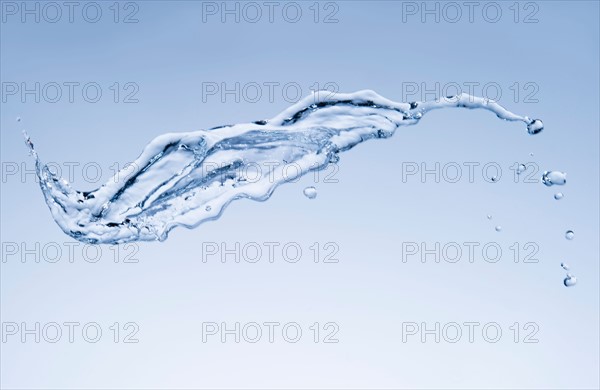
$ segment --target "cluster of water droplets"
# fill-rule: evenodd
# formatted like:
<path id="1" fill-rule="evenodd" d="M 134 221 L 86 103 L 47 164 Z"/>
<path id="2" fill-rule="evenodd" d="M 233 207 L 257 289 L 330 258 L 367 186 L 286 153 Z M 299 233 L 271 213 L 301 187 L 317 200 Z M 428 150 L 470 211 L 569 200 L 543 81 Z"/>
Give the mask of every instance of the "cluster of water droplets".
<path id="1" fill-rule="evenodd" d="M 567 173 L 560 171 L 546 171 L 542 173 L 541 181 L 545 186 L 549 187 L 557 185 L 562 186 L 566 184 Z M 574 286 L 577 282 L 577 278 L 570 273 L 567 273 L 562 283 L 567 287 Z M 516 173 L 519 175 L 526 171 L 526 165 L 521 163 L 517 166 Z M 573 240 L 575 236 L 574 232 L 571 230 L 567 230 L 564 237 L 568 240 Z M 554 193 L 554 199 L 559 200 L 563 198 L 565 195 L 561 192 Z M 560 266 L 567 271 L 571 268 L 564 262 Z M 495 231 L 498 232 L 502 231 L 502 226 L 496 224 Z M 488 214 L 486 219 L 491 220 L 492 216 Z M 534 154 L 530 152 L 532 158 Z"/>
<path id="2" fill-rule="evenodd" d="M 560 171 L 545 171 L 542 176 L 541 180 L 543 184 L 549 187 L 557 185 L 562 186 L 566 184 L 567 178 L 567 173 Z M 567 287 L 571 287 L 577 284 L 577 278 L 569 272 L 567 272 L 565 277 L 563 280 L 563 284 Z M 565 233 L 565 238 L 568 240 L 573 240 L 575 236 L 573 230 L 567 230 Z M 565 195 L 561 192 L 557 192 L 553 195 L 555 200 L 561 200 Z M 564 262 L 560 264 L 564 271 L 569 271 L 570 267 Z"/>
<path id="3" fill-rule="evenodd" d="M 572 273 L 567 272 L 566 276 L 563 281 L 563 283 L 566 287 L 570 287 L 575 285 L 577 282 L 577 278 L 571 274 Z M 569 240 L 573 240 L 574 238 L 574 233 L 572 230 L 568 230 L 565 234 L 565 238 Z M 565 262 L 561 263 L 561 267 L 566 271 L 570 270 L 570 268 Z"/>
<path id="4" fill-rule="evenodd" d="M 542 176 L 542 183 L 548 187 L 556 185 L 561 185 L 561 186 L 566 184 L 566 173 L 559 171 L 545 171 Z M 568 271 L 565 278 L 564 277 L 563 283 L 566 287 L 570 287 L 574 286 L 577 282 L 577 278 L 570 273 Z M 568 240 L 573 240 L 575 236 L 574 232 L 571 230 L 567 230 L 565 233 L 565 238 Z M 558 192 L 554 194 L 554 199 L 559 200 L 564 196 L 562 192 Z M 561 267 L 567 272 L 570 268 L 565 262 L 561 263 Z"/>

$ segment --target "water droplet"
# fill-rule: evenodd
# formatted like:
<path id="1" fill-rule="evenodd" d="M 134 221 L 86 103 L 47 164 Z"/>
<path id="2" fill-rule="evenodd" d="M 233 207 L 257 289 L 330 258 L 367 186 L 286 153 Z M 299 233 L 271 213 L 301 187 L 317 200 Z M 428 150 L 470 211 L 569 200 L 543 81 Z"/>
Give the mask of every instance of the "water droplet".
<path id="1" fill-rule="evenodd" d="M 211 209 L 212 209 L 210 205 L 207 205 L 205 208 L 205 210 L 208 211 L 206 212 L 211 211 Z"/>
<path id="2" fill-rule="evenodd" d="M 21 122 L 21 117 L 17 117 L 16 120 L 17 122 Z"/>
<path id="3" fill-rule="evenodd" d="M 316 198 L 317 194 L 317 191 L 315 187 L 311 186 L 307 187 L 302 191 L 307 198 L 312 199 Z"/>
<path id="4" fill-rule="evenodd" d="M 487 218 L 489 220 L 491 220 L 492 219 L 492 215 L 489 215 L 488 213 Z"/>
<path id="5" fill-rule="evenodd" d="M 516 173 L 520 175 L 522 173 L 527 169 L 525 165 L 523 164 L 519 164 L 519 166 L 517 168 Z"/>
<path id="6" fill-rule="evenodd" d="M 562 199 L 564 195 L 562 194 L 564 193 L 559 192 L 554 195 L 554 199 L 558 200 Z"/>
<path id="7" fill-rule="evenodd" d="M 498 232 L 500 232 L 502 229 L 503 228 L 499 225 L 495 227 L 495 230 Z"/>
<path id="8" fill-rule="evenodd" d="M 574 238 L 574 232 L 572 230 L 568 230 L 565 234 L 566 239 L 571 240 Z"/>
<path id="9" fill-rule="evenodd" d="M 532 152 L 528 155 L 531 157 L 535 156 L 534 155 L 534 153 Z"/>
<path id="10" fill-rule="evenodd" d="M 544 127 L 542 121 L 538 119 L 535 119 L 530 122 L 527 126 L 528 133 L 533 135 L 538 133 L 542 131 Z"/>
<path id="11" fill-rule="evenodd" d="M 563 269 L 568 271 L 570 269 L 569 265 L 563 262 L 562 261 L 561 266 Z"/>
<path id="12" fill-rule="evenodd" d="M 547 186 L 558 185 L 562 185 L 566 184 L 566 173 L 558 171 L 546 171 L 543 173 L 542 180 L 543 184 Z"/>
<path id="13" fill-rule="evenodd" d="M 492 182 L 496 182 L 498 181 L 498 177 L 497 176 L 493 176 L 492 178 L 491 176 L 491 180 Z"/>
<path id="14" fill-rule="evenodd" d="M 574 276 L 570 274 L 567 274 L 567 275 L 563 282 L 566 287 L 570 287 L 576 285 L 577 281 L 577 278 Z"/>

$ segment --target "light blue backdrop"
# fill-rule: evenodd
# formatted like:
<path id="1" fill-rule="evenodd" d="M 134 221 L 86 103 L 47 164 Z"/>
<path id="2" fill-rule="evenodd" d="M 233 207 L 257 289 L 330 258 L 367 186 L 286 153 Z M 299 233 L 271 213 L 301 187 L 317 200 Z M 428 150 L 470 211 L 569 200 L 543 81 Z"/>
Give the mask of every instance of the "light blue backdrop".
<path id="1" fill-rule="evenodd" d="M 87 343 L 78 332 L 72 344 L 64 334 L 58 343 L 19 341 L 20 333 L 2 342 L 1 385 L 7 388 L 199 388 L 207 387 L 514 388 L 599 388 L 599 117 L 599 7 L 596 1 L 539 1 L 519 4 L 516 24 L 514 2 L 498 2 L 503 17 L 493 24 L 480 13 L 489 3 L 479 2 L 470 23 L 464 5 L 458 22 L 445 3 L 437 3 L 441 13 L 439 24 L 429 15 L 421 22 L 422 3 L 347 1 L 316 4 L 320 12 L 315 24 L 314 2 L 298 3 L 304 14 L 293 24 L 282 18 L 280 2 L 271 24 L 265 14 L 255 24 L 202 14 L 216 3 L 148 1 L 119 5 L 119 23 L 114 23 L 113 2 L 99 3 L 103 13 L 99 23 L 86 23 L 77 7 L 72 24 L 64 13 L 58 23 L 23 21 L 11 9 L 3 9 L 1 75 L 3 87 L 67 82 L 98 83 L 104 93 L 98 103 L 87 103 L 76 88 L 73 104 L 64 93 L 59 102 L 35 101 L 4 93 L 1 120 L 3 178 L 1 196 L 2 260 L 1 314 L 3 323 L 97 322 L 104 332 L 99 343 Z M 54 265 L 34 253 L 21 262 L 10 243 L 32 247 L 73 241 L 55 225 L 31 173 L 21 180 L 22 168 L 33 168 L 20 132 L 27 128 L 43 161 L 76 163 L 74 187 L 91 190 L 109 178 L 112 166 L 133 160 L 149 140 L 158 135 L 273 117 L 289 105 L 278 87 L 272 103 L 264 96 L 256 102 L 202 95 L 203 83 L 298 83 L 306 96 L 314 83 L 335 85 L 344 93 L 369 88 L 392 100 L 404 100 L 408 86 L 480 83 L 473 91 L 480 96 L 482 84 L 500 85 L 501 103 L 514 112 L 543 119 L 546 129 L 530 137 L 521 123 L 504 123 L 486 111 L 440 110 L 427 115 L 418 126 L 399 129 L 392 139 L 371 141 L 343 154 L 333 184 L 311 176 L 279 188 L 267 203 L 239 201 L 229 207 L 221 219 L 193 230 L 175 229 L 164 243 L 143 243 L 120 251 L 121 255 L 137 249 L 135 264 L 114 263 L 114 253 L 105 245 L 98 263 L 86 263 L 81 247 L 75 248 L 75 261 L 70 263 L 65 252 Z M 278 256 L 274 263 L 220 262 L 216 256 L 203 263 L 203 242 L 227 243 L 296 242 L 304 250 L 301 261 L 291 265 Z M 202 323 L 298 322 L 304 333 L 299 343 L 285 342 L 278 333 L 275 342 L 220 342 L 217 335 L 202 341 Z M 456 263 L 401 259 L 405 242 L 434 243 L 495 242 L 504 250 L 498 263 L 463 258 Z M 428 324 L 458 322 L 498 323 L 504 333 L 496 344 L 483 339 L 479 327 L 471 344 L 465 334 L 457 344 L 412 336 L 403 342 L 403 323 Z M 473 184 L 464 177 L 457 183 L 413 176 L 402 182 L 402 167 L 409 163 L 433 165 L 479 163 Z M 553 200 L 555 190 L 538 183 L 513 183 L 514 163 L 535 163 L 540 170 L 561 170 L 569 174 L 562 201 Z M 312 262 L 312 243 L 334 242 L 339 248 L 336 265 Z M 136 322 L 138 344 L 114 343 L 110 325 Z M 311 324 L 336 322 L 338 343 L 314 343 Z M 480 167 L 491 162 L 499 164 L 503 174 L 495 184 L 483 180 Z M 81 167 L 87 163 L 102 167 L 102 179 L 93 184 L 83 180 Z M 569 289 L 563 286 L 563 261 L 568 263 L 579 284 Z M 123 104 L 126 82 L 136 82 L 138 103 Z M 537 263 L 522 263 L 528 241 L 538 248 Z M 537 343 L 525 343 L 528 322 L 535 322 Z M 301 193 L 308 184 L 317 186 L 318 198 L 309 201 Z M 120 23 L 135 8 L 138 23 Z M 113 83 L 120 82 L 119 104 L 113 101 Z M 521 250 L 517 264 L 510 248 L 516 241 Z M 576 231 L 572 242 L 563 238 L 567 228 Z M 521 329 L 516 344 L 512 327 L 516 321 Z M 322 23 L 332 11 L 338 23 Z"/>

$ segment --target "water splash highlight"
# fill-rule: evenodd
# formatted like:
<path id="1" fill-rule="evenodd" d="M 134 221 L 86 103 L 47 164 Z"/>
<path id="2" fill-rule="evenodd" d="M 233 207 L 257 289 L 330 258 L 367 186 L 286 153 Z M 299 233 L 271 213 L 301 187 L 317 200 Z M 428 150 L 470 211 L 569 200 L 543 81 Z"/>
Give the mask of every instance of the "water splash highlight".
<path id="1" fill-rule="evenodd" d="M 134 241 L 165 240 L 172 229 L 178 226 L 193 228 L 207 221 L 218 219 L 228 204 L 237 199 L 267 200 L 279 184 L 292 181 L 311 171 L 323 169 L 339 160 L 339 154 L 367 140 L 391 137 L 399 127 L 417 124 L 430 110 L 448 108 L 484 109 L 507 121 L 525 122 L 529 134 L 537 134 L 544 128 L 541 121 L 512 113 L 493 101 L 464 94 L 427 102 L 398 103 L 387 99 L 371 91 L 332 95 L 330 91 L 320 91 L 296 103 L 272 119 L 183 133 L 168 133 L 156 138 L 148 144 L 136 160 L 96 190 L 87 192 L 74 190 L 67 181 L 59 177 L 41 162 L 29 136 L 24 132 L 26 142 L 34 158 L 40 186 L 54 220 L 65 233 L 82 242 L 115 244 Z M 255 167 L 262 169 L 257 176 Z"/>

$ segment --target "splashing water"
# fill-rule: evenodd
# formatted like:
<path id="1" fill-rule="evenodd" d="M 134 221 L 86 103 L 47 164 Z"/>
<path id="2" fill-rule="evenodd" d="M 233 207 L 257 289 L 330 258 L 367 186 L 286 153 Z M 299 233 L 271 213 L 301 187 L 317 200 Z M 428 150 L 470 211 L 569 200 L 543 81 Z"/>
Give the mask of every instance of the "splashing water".
<path id="1" fill-rule="evenodd" d="M 65 233 L 83 242 L 113 244 L 134 241 L 166 240 L 170 230 L 177 226 L 192 228 L 206 221 L 217 219 L 230 202 L 243 198 L 261 201 L 267 200 L 278 185 L 295 179 L 313 170 L 325 169 L 330 164 L 338 161 L 340 152 L 346 151 L 367 140 L 392 136 L 398 127 L 416 124 L 428 112 L 435 109 L 461 107 L 491 111 L 503 120 L 525 122 L 530 135 L 538 133 L 543 129 L 542 121 L 513 114 L 494 102 L 465 94 L 429 102 L 397 103 L 384 98 L 371 91 L 332 95 L 329 91 L 320 91 L 300 101 L 268 121 L 259 121 L 185 133 L 170 133 L 158 137 L 149 143 L 130 168 L 124 169 L 99 188 L 89 192 L 77 191 L 40 161 L 29 137 L 25 134 L 26 141 L 36 161 L 36 169 L 41 189 L 54 219 Z M 250 167 L 264 167 L 259 174 L 248 175 Z"/>

